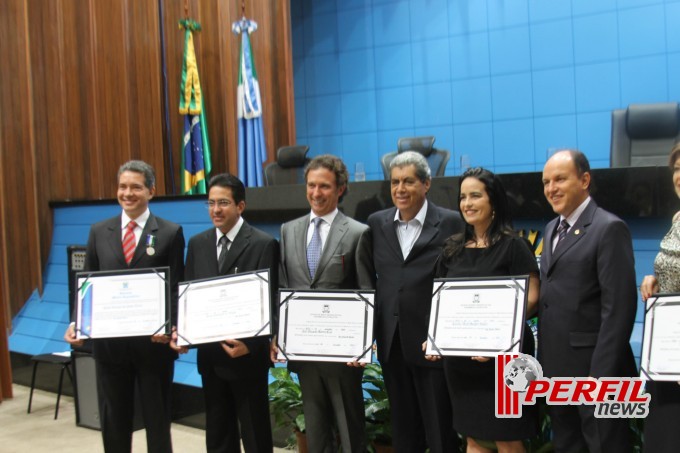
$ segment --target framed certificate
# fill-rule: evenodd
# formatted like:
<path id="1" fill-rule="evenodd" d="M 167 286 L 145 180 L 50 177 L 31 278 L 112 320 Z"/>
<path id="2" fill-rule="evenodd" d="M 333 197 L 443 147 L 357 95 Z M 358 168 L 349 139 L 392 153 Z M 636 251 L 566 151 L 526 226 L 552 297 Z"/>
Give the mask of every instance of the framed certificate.
<path id="1" fill-rule="evenodd" d="M 278 358 L 288 360 L 339 362 L 351 362 L 370 363 L 372 359 L 374 300 L 374 291 L 348 291 L 280 290 L 280 297 L 278 343 L 279 353 Z"/>
<path id="2" fill-rule="evenodd" d="M 680 381 L 680 294 L 655 294 L 647 299 L 645 311 L 640 369 L 640 377 L 645 380 L 662 381 Z"/>
<path id="3" fill-rule="evenodd" d="M 80 272 L 76 275 L 77 286 L 76 307 L 76 335 L 77 339 L 149 336 L 159 333 L 170 334 L 170 287 L 169 278 L 170 272 L 168 267 L 116 271 Z"/>
<path id="4" fill-rule="evenodd" d="M 269 270 L 259 270 L 251 272 L 213 278 L 179 283 L 178 318 L 177 333 L 179 346 L 184 346 L 221 341 L 227 339 L 237 339 L 271 335 L 271 302 Z"/>
<path id="5" fill-rule="evenodd" d="M 529 275 L 495 278 L 453 279 L 435 279 L 434 284 L 426 350 L 426 354 L 433 355 L 460 356 L 494 356 L 502 353 L 519 352 L 524 328 Z"/>

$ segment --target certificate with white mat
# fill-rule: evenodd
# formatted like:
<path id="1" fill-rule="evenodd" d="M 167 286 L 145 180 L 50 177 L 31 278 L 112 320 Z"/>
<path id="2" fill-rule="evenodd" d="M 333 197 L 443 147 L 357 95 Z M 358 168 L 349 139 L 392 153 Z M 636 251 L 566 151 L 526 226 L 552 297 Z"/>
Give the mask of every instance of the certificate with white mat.
<path id="1" fill-rule="evenodd" d="M 177 346 L 186 346 L 221 341 L 227 339 L 238 339 L 271 335 L 270 277 L 268 269 L 180 283 L 179 288 L 177 334 Z"/>
<path id="2" fill-rule="evenodd" d="M 504 353 L 519 352 L 524 329 L 529 276 L 525 275 L 496 278 L 435 279 L 434 283 L 426 350 L 427 355 L 460 356 L 484 356 L 489 357 Z"/>
<path id="3" fill-rule="evenodd" d="M 361 363 L 370 363 L 372 359 L 374 301 L 374 291 L 352 291 L 280 290 L 279 329 L 277 339 L 279 351 L 278 358 L 284 360 L 343 362 L 357 361 Z"/>
<path id="4" fill-rule="evenodd" d="M 159 268 L 139 269 L 116 271 L 80 272 L 76 274 L 77 289 L 76 304 L 76 323 L 75 330 L 77 339 L 130 337 L 137 336 L 149 336 L 160 333 L 170 334 L 170 289 L 169 278 L 170 272 L 168 266 Z"/>
<path id="5" fill-rule="evenodd" d="M 662 381 L 680 381 L 680 294 L 654 294 L 646 300 L 640 368 L 640 377 L 645 380 Z"/>

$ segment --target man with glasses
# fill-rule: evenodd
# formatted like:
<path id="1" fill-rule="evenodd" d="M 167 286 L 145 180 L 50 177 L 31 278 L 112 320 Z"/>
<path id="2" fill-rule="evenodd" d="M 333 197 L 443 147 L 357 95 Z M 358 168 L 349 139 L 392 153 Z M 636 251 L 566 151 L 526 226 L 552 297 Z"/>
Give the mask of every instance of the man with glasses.
<path id="1" fill-rule="evenodd" d="M 256 337 L 247 339 L 229 339 L 219 342 L 200 345 L 198 349 L 197 366 L 202 379 L 206 409 L 206 445 L 208 453 L 241 453 L 241 439 L 246 452 L 271 452 L 273 448 L 268 399 L 269 337 Z M 278 242 L 271 236 L 249 225 L 241 216 L 246 206 L 244 185 L 238 178 L 230 174 L 224 173 L 212 177 L 209 182 L 207 207 L 213 227 L 192 237 L 189 242 L 186 261 L 185 274 L 187 280 L 194 280 L 265 269 L 270 269 L 270 288 L 274 293 L 278 288 L 278 271 L 279 253 Z M 275 300 L 270 296 L 271 304 Z"/>

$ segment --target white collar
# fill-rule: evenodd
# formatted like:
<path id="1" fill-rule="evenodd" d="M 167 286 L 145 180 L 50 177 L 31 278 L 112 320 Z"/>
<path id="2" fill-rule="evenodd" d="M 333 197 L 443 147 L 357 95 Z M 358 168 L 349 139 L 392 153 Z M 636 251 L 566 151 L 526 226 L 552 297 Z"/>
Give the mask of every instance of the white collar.
<path id="1" fill-rule="evenodd" d="M 428 203 L 427 198 L 426 198 L 421 208 L 414 218 L 410 221 L 417 220 L 422 225 L 424 225 L 427 213 Z M 398 208 L 395 213 L 394 221 L 404 222 L 400 217 L 400 212 Z"/>
<path id="2" fill-rule="evenodd" d="M 129 222 L 134 220 L 137 225 L 143 230 L 150 216 L 150 211 L 148 206 L 144 213 L 139 216 L 135 219 L 131 219 L 124 211 L 122 211 L 121 220 L 121 229 L 125 229 L 129 223 Z"/>
<path id="3" fill-rule="evenodd" d="M 325 221 L 328 225 L 332 225 L 333 222 L 338 213 L 339 212 L 337 206 L 334 210 L 329 213 L 324 215 L 325 216 L 319 216 L 315 215 L 313 211 L 310 213 L 310 217 L 309 221 L 310 223 L 314 220 L 312 219 L 319 217 Z"/>
<path id="4" fill-rule="evenodd" d="M 239 218 L 235 225 L 226 233 L 226 235 L 230 242 L 233 243 L 241 228 L 244 222 L 243 218 L 240 215 Z M 224 235 L 219 228 L 215 228 L 216 234 L 216 243 L 219 244 L 220 238 Z"/>

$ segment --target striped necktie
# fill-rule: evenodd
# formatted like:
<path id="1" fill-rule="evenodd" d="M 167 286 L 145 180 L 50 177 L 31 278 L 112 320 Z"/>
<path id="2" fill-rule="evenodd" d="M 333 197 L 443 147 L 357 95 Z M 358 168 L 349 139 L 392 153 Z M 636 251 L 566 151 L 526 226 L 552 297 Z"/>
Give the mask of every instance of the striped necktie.
<path id="1" fill-rule="evenodd" d="M 135 237 L 134 230 L 137 225 L 135 221 L 131 221 L 127 224 L 125 233 L 122 244 L 125 260 L 128 265 L 130 264 L 134 255 L 135 250 L 136 246 L 136 241 Z"/>
<path id="2" fill-rule="evenodd" d="M 558 240 L 553 250 L 556 250 L 563 242 L 566 238 L 570 225 L 567 221 L 566 219 L 563 219 L 557 228 Z"/>

